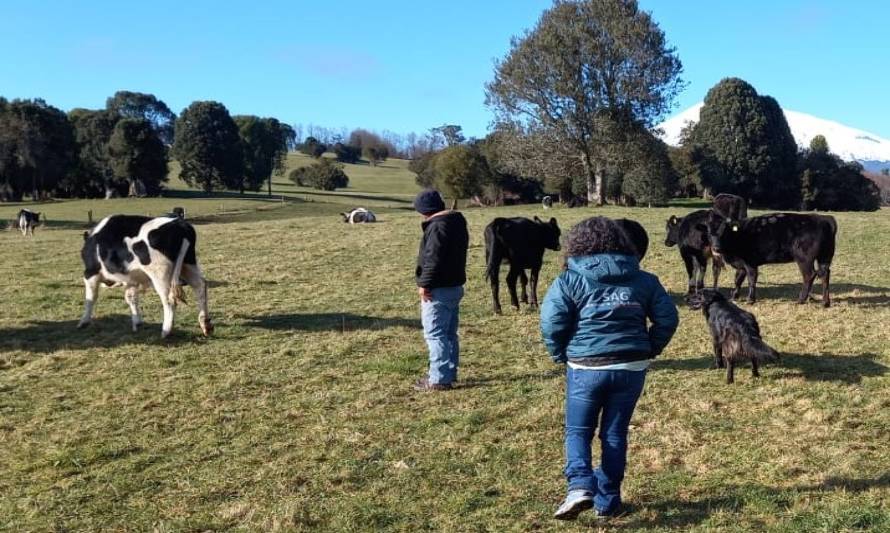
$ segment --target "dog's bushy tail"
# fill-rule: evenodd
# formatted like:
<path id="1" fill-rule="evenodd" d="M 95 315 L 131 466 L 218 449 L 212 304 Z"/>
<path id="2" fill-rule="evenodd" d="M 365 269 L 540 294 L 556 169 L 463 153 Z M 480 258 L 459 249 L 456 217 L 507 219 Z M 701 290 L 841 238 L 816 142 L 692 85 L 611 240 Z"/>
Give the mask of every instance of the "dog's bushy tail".
<path id="1" fill-rule="evenodd" d="M 741 340 L 742 348 L 747 356 L 752 359 L 756 359 L 759 362 L 776 362 L 779 358 L 779 354 L 776 350 L 769 346 L 759 337 L 750 335 L 741 335 Z"/>

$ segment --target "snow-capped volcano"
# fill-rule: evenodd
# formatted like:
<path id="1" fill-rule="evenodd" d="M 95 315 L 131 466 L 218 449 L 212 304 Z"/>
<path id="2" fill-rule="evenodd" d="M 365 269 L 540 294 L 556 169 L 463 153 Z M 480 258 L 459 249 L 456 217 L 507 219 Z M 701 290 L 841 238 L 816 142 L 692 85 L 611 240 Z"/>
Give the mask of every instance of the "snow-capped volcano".
<path id="1" fill-rule="evenodd" d="M 857 160 L 868 170 L 877 171 L 883 168 L 890 168 L 890 141 L 877 135 L 849 127 L 833 121 L 823 119 L 807 114 L 789 110 L 783 110 L 793 136 L 800 147 L 808 147 L 813 137 L 820 134 L 825 137 L 831 151 L 847 161 Z M 662 139 L 670 145 L 678 146 L 681 129 L 689 122 L 698 122 L 703 103 L 699 103 L 658 125 L 663 132 Z"/>

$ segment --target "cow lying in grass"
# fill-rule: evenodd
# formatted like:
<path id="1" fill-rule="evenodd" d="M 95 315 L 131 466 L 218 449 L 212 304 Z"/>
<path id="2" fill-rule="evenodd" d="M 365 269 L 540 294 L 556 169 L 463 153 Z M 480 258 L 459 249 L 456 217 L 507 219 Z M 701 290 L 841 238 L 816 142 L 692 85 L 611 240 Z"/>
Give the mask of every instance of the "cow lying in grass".
<path id="1" fill-rule="evenodd" d="M 132 326 L 134 333 L 143 322 L 138 300 L 140 290 L 150 286 L 154 288 L 161 300 L 164 312 L 162 337 L 167 337 L 172 331 L 176 302 L 184 302 L 181 285 L 183 279 L 194 290 L 199 308 L 199 324 L 204 336 L 209 335 L 213 329 L 209 316 L 207 301 L 207 286 L 196 259 L 196 234 L 192 225 L 177 217 L 163 217 L 153 218 L 141 216 L 113 215 L 102 219 L 93 230 L 84 234 L 84 243 L 81 254 L 84 263 L 85 307 L 79 328 L 87 326 L 91 321 L 100 283 L 110 286 L 122 285 L 126 287 L 125 298 L 131 310 Z"/>
<path id="2" fill-rule="evenodd" d="M 345 223 L 353 224 L 366 223 L 371 223 L 376 222 L 376 217 L 373 212 L 370 211 L 365 208 L 356 208 L 346 213 L 340 213 Z"/>
<path id="3" fill-rule="evenodd" d="M 763 342 L 758 324 L 754 315 L 741 309 L 728 300 L 717 290 L 706 290 L 688 297 L 689 306 L 694 309 L 702 309 L 712 337 L 716 368 L 726 367 L 728 384 L 734 383 L 734 365 L 751 360 L 753 377 L 759 377 L 758 365 L 763 362 L 776 362 L 779 357 L 778 352 Z"/>

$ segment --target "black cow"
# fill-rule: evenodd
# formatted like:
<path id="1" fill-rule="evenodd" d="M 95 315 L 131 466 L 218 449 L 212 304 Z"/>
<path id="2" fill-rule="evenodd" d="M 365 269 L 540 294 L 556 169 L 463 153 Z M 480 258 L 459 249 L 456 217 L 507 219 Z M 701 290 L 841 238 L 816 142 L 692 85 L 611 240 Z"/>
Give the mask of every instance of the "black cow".
<path id="1" fill-rule="evenodd" d="M 648 235 L 643 226 L 634 220 L 622 218 L 620 219 L 613 219 L 616 224 L 622 229 L 637 252 L 637 256 L 640 261 L 644 258 L 647 252 L 649 243 Z"/>
<path id="2" fill-rule="evenodd" d="M 722 256 L 725 261 L 737 269 L 732 297 L 736 298 L 746 275 L 749 283 L 748 302 L 753 303 L 756 298 L 756 284 L 759 265 L 796 262 L 802 274 L 803 284 L 797 303 L 805 303 L 809 297 L 813 282 L 817 276 L 822 277 L 823 297 L 823 307 L 830 307 L 830 266 L 835 252 L 837 224 L 833 217 L 824 215 L 785 213 L 776 213 L 740 220 L 726 218 L 716 213 L 709 215 L 708 230 L 714 253 Z"/>
<path id="3" fill-rule="evenodd" d="M 724 264 L 721 258 L 713 254 L 708 236 L 707 223 L 711 210 L 699 210 L 682 217 L 671 216 L 666 223 L 666 233 L 665 245 L 669 247 L 677 245 L 688 275 L 688 294 L 693 294 L 703 289 L 708 259 L 711 258 L 713 269 L 713 288 L 717 288 L 720 274 Z"/>
<path id="4" fill-rule="evenodd" d="M 36 226 L 40 224 L 40 220 L 41 212 L 33 212 L 27 209 L 21 209 L 17 215 L 16 220 L 19 230 L 22 232 L 23 236 L 33 236 L 33 233 Z"/>
<path id="5" fill-rule="evenodd" d="M 739 220 L 747 218 L 747 203 L 745 199 L 739 196 L 727 193 L 721 193 L 716 196 L 713 201 L 713 210 L 724 217 Z"/>
<path id="6" fill-rule="evenodd" d="M 134 333 L 143 322 L 138 300 L 140 289 L 152 286 L 160 297 L 164 312 L 162 336 L 167 337 L 172 330 L 176 301 L 183 301 L 181 285 L 183 279 L 194 290 L 199 308 L 198 321 L 204 335 L 209 335 L 213 328 L 208 314 L 206 282 L 197 263 L 195 230 L 189 223 L 178 217 L 152 217 L 121 215 L 112 215 L 101 220 L 91 231 L 84 234 L 84 243 L 81 254 L 84 263 L 85 309 L 78 327 L 86 327 L 91 321 L 100 283 L 110 286 L 126 285 L 125 299 L 131 310 L 132 326 Z"/>
<path id="7" fill-rule="evenodd" d="M 530 277 L 531 283 L 531 307 L 536 308 L 538 304 L 537 295 L 537 284 L 545 249 L 560 250 L 560 230 L 555 217 L 544 223 L 536 215 L 532 221 L 526 218 L 495 218 L 485 229 L 484 234 L 487 263 L 486 276 L 491 282 L 494 312 L 500 314 L 502 310 L 499 300 L 499 275 L 501 262 L 507 262 L 511 265 L 506 278 L 512 305 L 519 310 L 519 303 L 516 290 L 516 280 L 520 279 L 522 287 L 522 303 L 529 303 L 527 288 Z M 529 277 L 525 274 L 526 269 L 530 270 Z"/>

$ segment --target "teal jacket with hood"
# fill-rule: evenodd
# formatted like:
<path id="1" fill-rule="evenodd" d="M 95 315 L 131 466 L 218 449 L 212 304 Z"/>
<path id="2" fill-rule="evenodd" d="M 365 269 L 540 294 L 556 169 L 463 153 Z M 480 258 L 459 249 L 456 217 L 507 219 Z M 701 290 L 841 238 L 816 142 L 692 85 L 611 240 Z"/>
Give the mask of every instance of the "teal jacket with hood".
<path id="1" fill-rule="evenodd" d="M 562 364 L 569 359 L 578 360 L 588 366 L 598 366 L 652 358 L 660 354 L 670 341 L 678 325 L 678 315 L 676 307 L 656 276 L 641 270 L 636 256 L 616 254 L 598 254 L 568 258 L 567 268 L 551 285 L 541 306 L 541 328 L 544 342 L 553 360 Z"/>

